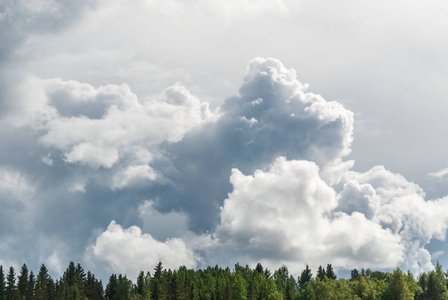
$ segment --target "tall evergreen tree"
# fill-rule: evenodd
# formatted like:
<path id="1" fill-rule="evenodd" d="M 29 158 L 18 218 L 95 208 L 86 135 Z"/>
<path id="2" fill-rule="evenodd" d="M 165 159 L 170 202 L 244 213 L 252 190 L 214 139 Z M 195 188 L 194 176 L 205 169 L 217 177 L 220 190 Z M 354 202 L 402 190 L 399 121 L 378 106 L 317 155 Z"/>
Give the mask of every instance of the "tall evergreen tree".
<path id="1" fill-rule="evenodd" d="M 264 274 L 266 279 L 269 279 L 271 276 L 271 271 L 269 269 L 265 268 Z"/>
<path id="2" fill-rule="evenodd" d="M 42 264 L 39 271 L 36 282 L 35 295 L 35 299 L 38 300 L 46 300 L 49 298 L 50 294 L 48 290 L 49 281 L 50 277 L 48 273 L 48 271 L 45 265 L 43 264 Z"/>
<path id="3" fill-rule="evenodd" d="M 22 298 L 26 298 L 27 294 L 28 296 L 28 291 L 27 293 L 29 283 L 28 282 L 28 269 L 26 265 L 27 264 L 23 264 L 20 274 L 18 278 L 18 282 L 17 287 L 20 294 Z"/>
<path id="4" fill-rule="evenodd" d="M 323 280 L 326 274 L 325 275 L 325 271 L 322 266 L 319 266 L 317 272 L 316 277 L 321 280 Z"/>
<path id="5" fill-rule="evenodd" d="M 14 268 L 11 266 L 9 270 L 9 272 L 7 276 L 6 295 L 6 300 L 14 300 L 18 298 L 16 293 L 16 289 L 15 280 L 16 282 L 15 274 L 16 276 Z"/>
<path id="6" fill-rule="evenodd" d="M 356 268 L 352 270 L 351 271 L 351 276 L 350 280 L 352 281 L 358 279 L 359 275 L 360 276 L 359 272 Z"/>
<path id="7" fill-rule="evenodd" d="M 336 280 L 337 277 L 331 264 L 327 264 L 327 265 L 326 269 L 325 274 L 329 279 Z"/>
<path id="8" fill-rule="evenodd" d="M 162 278 L 163 266 L 161 261 L 159 261 L 159 262 L 154 269 L 154 274 L 151 287 L 151 297 L 155 300 L 159 300 L 161 295 Z"/>
<path id="9" fill-rule="evenodd" d="M 32 299 L 34 297 L 35 287 L 36 278 L 35 277 L 33 271 L 30 271 L 29 277 L 27 290 L 27 294 L 26 299 Z"/>
<path id="10" fill-rule="evenodd" d="M 169 288 L 169 299 L 174 300 L 175 300 L 179 299 L 178 290 L 178 284 L 177 273 L 175 270 L 170 277 Z"/>
<path id="11" fill-rule="evenodd" d="M 298 283 L 300 288 L 304 287 L 306 283 L 311 281 L 312 277 L 312 273 L 311 270 L 307 264 L 306 267 L 302 272 L 298 279 Z"/>
<path id="12" fill-rule="evenodd" d="M 261 263 L 257 263 L 255 270 L 257 272 L 261 274 L 263 274 L 264 270 L 263 269 L 263 265 L 262 267 Z"/>
<path id="13" fill-rule="evenodd" d="M 116 293 L 117 289 L 117 283 L 118 283 L 116 274 L 112 274 L 109 279 L 109 281 L 106 287 L 106 289 L 105 293 L 106 299 L 111 300 L 113 299 Z"/>
<path id="14" fill-rule="evenodd" d="M 5 300 L 6 294 L 6 286 L 5 275 L 3 270 L 3 266 L 1 264 L 0 267 L 0 300 Z"/>

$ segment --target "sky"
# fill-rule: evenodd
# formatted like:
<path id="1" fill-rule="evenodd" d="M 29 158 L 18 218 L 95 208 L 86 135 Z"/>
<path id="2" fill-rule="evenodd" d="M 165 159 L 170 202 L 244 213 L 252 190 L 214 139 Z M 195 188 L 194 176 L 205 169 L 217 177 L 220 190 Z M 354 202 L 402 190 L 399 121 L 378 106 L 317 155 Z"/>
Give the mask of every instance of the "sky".
<path id="1" fill-rule="evenodd" d="M 433 269 L 437 259 L 448 268 L 448 245 L 445 239 L 448 227 L 448 99 L 448 61 L 445 57 L 448 49 L 447 1 L 257 0 L 164 0 L 80 0 L 0 0 L 0 265 L 20 267 L 24 263 L 36 271 L 43 262 L 54 276 L 61 276 L 71 260 L 105 279 L 113 272 L 135 277 L 140 270 L 151 271 L 160 260 L 166 268 L 200 268 L 210 265 L 233 266 L 236 262 L 254 267 L 258 262 L 273 270 L 284 264 L 297 276 L 307 263 L 313 270 L 330 262 L 340 273 L 353 268 L 391 269 L 399 267 L 417 274 Z"/>

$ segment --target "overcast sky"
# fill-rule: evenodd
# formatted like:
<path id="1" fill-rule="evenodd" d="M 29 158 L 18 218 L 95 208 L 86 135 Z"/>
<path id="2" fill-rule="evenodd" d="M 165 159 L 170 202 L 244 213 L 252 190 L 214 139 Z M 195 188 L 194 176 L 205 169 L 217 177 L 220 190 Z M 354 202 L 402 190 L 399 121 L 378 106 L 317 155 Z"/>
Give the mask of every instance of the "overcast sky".
<path id="1" fill-rule="evenodd" d="M 259 262 L 272 269 L 287 264 L 292 274 L 298 274 L 308 263 L 313 269 L 330 262 L 339 270 L 355 268 L 409 269 L 415 273 L 430 270 L 438 259 L 448 268 L 448 246 L 445 240 L 448 223 L 448 84 L 447 1 L 411 1 L 211 0 L 106 0 L 86 1 L 46 0 L 0 0 L 0 262 L 3 266 L 28 264 L 34 271 L 44 262 L 52 273 L 59 277 L 72 260 L 104 277 L 112 272 L 127 273 L 133 280 L 140 269 L 151 271 L 160 259 L 168 268 L 242 264 L 254 265 Z"/>

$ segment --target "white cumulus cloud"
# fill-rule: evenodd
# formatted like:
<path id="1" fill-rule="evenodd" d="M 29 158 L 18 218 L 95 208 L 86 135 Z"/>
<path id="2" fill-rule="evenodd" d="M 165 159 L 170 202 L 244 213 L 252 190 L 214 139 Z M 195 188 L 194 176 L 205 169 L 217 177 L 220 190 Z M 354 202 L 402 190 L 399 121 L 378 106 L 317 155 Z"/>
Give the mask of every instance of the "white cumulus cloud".
<path id="1" fill-rule="evenodd" d="M 182 239 L 176 238 L 167 239 L 164 243 L 155 239 L 149 234 L 143 233 L 139 227 L 133 226 L 126 228 L 122 227 L 113 220 L 104 232 L 99 235 L 94 242 L 86 251 L 87 260 L 104 263 L 111 271 L 123 273 L 129 276 L 136 276 L 142 268 L 151 268 L 161 261 L 166 268 L 176 269 L 180 266 L 184 265 L 190 268 L 194 268 L 199 260 L 198 256 L 188 247 Z"/>

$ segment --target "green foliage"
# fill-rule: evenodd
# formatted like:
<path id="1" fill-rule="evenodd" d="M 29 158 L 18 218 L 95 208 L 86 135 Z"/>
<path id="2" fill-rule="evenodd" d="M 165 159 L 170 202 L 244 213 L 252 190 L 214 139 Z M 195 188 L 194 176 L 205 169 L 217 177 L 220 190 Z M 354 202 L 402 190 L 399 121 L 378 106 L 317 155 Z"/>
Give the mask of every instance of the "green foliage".
<path id="1" fill-rule="evenodd" d="M 307 264 L 306 267 L 302 272 L 298 279 L 298 284 L 301 289 L 307 283 L 311 281 L 312 279 L 312 275 L 311 270 Z"/>
<path id="2" fill-rule="evenodd" d="M 6 291 L 5 296 L 6 294 L 6 300 L 14 300 L 19 298 L 17 292 L 15 284 L 15 271 L 13 267 L 11 266 L 9 270 L 9 272 L 6 279 L 7 280 Z"/>
<path id="3" fill-rule="evenodd" d="M 414 297 L 413 293 L 410 290 L 407 283 L 405 276 L 402 271 L 398 268 L 393 272 L 387 291 L 386 290 L 387 299 L 394 300 L 404 300 L 413 299 Z"/>
<path id="4" fill-rule="evenodd" d="M 336 275 L 330 264 L 325 268 L 319 267 L 317 279 L 313 279 L 308 266 L 303 270 L 297 281 L 290 275 L 287 267 L 283 265 L 271 275 L 269 271 L 259 264 L 253 269 L 248 266 L 235 265 L 234 270 L 218 268 L 218 266 L 195 270 L 183 266 L 176 270 L 166 270 L 160 261 L 154 269 L 154 276 L 140 271 L 135 284 L 123 274 L 111 274 L 104 291 L 102 282 L 89 271 L 85 272 L 81 265 L 71 262 L 61 277 L 56 281 L 51 278 L 45 265 L 41 266 L 37 278 L 24 264 L 17 278 L 13 267 L 10 268 L 6 277 L 0 265 L 0 300 L 36 300 L 155 300 L 222 300 L 226 299 L 245 300 L 273 299 L 280 300 L 337 299 L 369 300 L 420 299 L 448 299 L 446 275 L 439 263 L 433 271 L 420 274 L 417 281 L 409 271 L 405 273 L 398 268 L 391 273 L 367 270 L 352 270 L 350 280 L 342 279 L 335 279 Z"/>
<path id="5" fill-rule="evenodd" d="M 6 294 L 6 284 L 5 277 L 2 264 L 1 266 L 0 264 L 0 300 L 5 300 Z"/>

